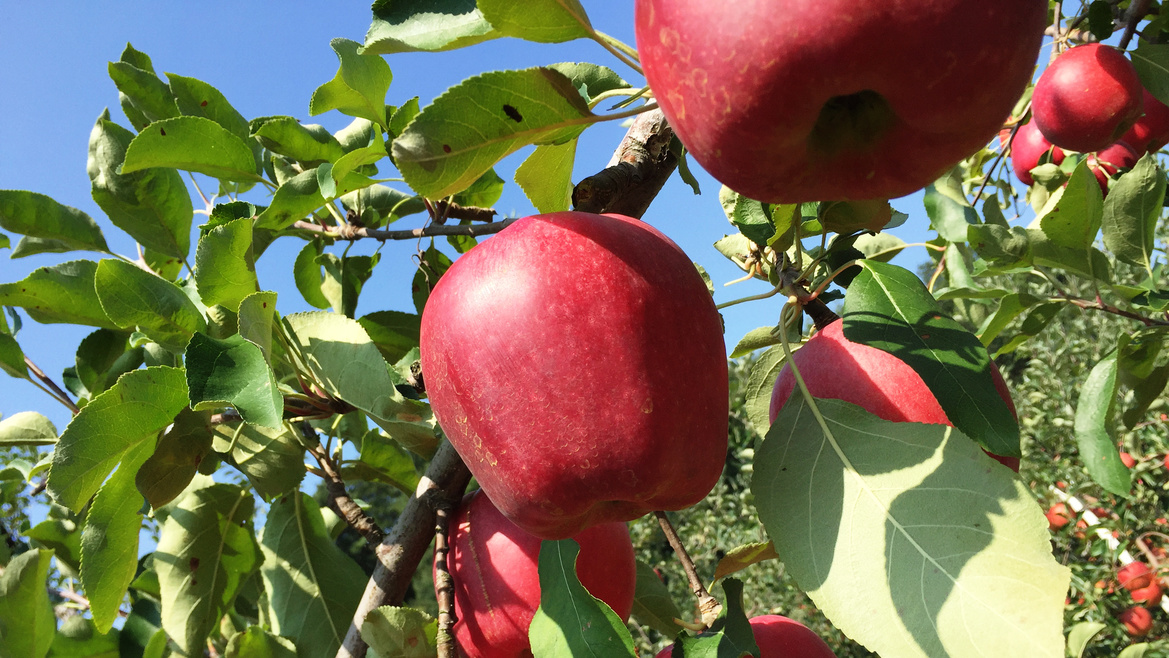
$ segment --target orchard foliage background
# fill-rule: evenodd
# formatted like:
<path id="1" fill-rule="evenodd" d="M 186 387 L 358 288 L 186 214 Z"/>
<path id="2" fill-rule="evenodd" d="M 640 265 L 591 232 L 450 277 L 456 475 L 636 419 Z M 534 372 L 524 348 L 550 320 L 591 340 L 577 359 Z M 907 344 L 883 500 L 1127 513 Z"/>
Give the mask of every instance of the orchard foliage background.
<path id="1" fill-rule="evenodd" d="M 593 29 L 584 8 L 570 1 L 480 2 L 377 3 L 366 41 L 333 40 L 339 69 L 308 98 L 308 115 L 339 112 L 353 121 L 338 132 L 310 124 L 297 106 L 286 116 L 245 117 L 209 82 L 169 72 L 129 45 L 108 68 L 122 111 L 102 113 L 92 128 L 87 166 L 97 219 L 32 190 L 0 190 L 0 243 L 15 260 L 0 282 L 0 368 L 26 383 L 29 411 L 2 418 L 0 636 L 3 656 L 353 655 L 369 644 L 380 655 L 433 655 L 439 613 L 428 564 L 435 515 L 465 488 L 467 476 L 434 421 L 418 379 L 418 321 L 431 287 L 456 257 L 507 223 L 491 211 L 505 186 L 519 186 L 536 210 L 615 210 L 639 216 L 672 171 L 692 182 L 683 151 L 653 112 L 631 48 Z M 1112 581 L 1125 552 L 1158 566 L 1165 550 L 1167 327 L 1165 173 L 1157 157 L 1147 156 L 1112 183 L 1106 199 L 1080 156 L 1044 168 L 1029 191 L 1010 178 L 996 140 L 924 191 L 922 209 L 897 200 L 886 232 L 851 231 L 849 206 L 773 206 L 723 192 L 717 195 L 732 226 L 714 248 L 771 291 L 742 300 L 761 329 L 726 338 L 732 362 L 731 445 L 723 478 L 705 502 L 672 516 L 706 586 L 733 573 L 745 582 L 742 604 L 748 615 L 775 611 L 809 623 L 842 655 L 871 655 L 854 642 L 899 655 L 1064 655 L 1114 656 L 1169 655 L 1162 642 L 1133 645 L 1115 616 L 1131 603 Z M 866 328 L 902 357 L 914 349 L 904 330 L 925 322 L 956 350 L 987 345 L 1013 388 L 1022 430 L 1002 418 L 982 427 L 972 419 L 914 433 L 835 403 L 816 404 L 827 424 L 807 427 L 786 411 L 768 433 L 770 385 L 801 332 L 782 326 L 782 300 L 814 293 Z M 399 53 L 467 48 L 503 36 L 548 43 L 592 39 L 608 52 L 604 61 L 482 73 L 430 102 L 390 85 Z M 1052 3 L 1052 36 L 1125 42 L 1146 88 L 1169 103 L 1169 53 L 1159 2 Z M 680 632 L 672 618 L 693 619 L 694 596 L 655 521 L 631 523 L 642 563 L 630 639 L 646 655 Z M 637 116 L 629 132 L 651 157 L 618 148 L 628 163 L 581 181 L 572 165 L 590 126 Z M 23 347 L 42 322 L 87 326 L 66 371 L 43 373 Z M 858 433 L 894 437 L 860 470 L 842 465 L 840 481 L 807 480 L 807 451 L 830 443 L 855 457 Z M 367 310 L 390 260 L 411 258 L 416 268 L 388 285 L 410 290 L 414 308 Z M 1073 523 L 1049 535 L 1041 511 L 1068 496 L 1096 511 L 1103 536 Z M 971 376 L 934 392 L 948 409 L 998 401 Z M 279 281 L 260 278 L 256 266 L 276 239 L 304 244 Z M 1002 454 L 1023 446 L 1020 477 L 993 466 L 964 434 Z M 508 183 L 492 169 L 503 157 L 533 145 Z M 846 508 L 858 489 L 884 491 L 884 508 Z M 728 616 L 740 615 L 734 585 L 710 587 Z M 122 232 L 141 247 L 130 255 L 112 253 L 105 236 Z M 50 398 L 75 414 L 59 429 L 43 413 Z M 570 590 L 548 589 L 545 598 L 599 608 Z M 1004 626 L 1002 610 L 1033 614 L 1032 627 Z M 931 226 L 928 244 L 907 245 L 896 234 Z M 941 356 L 908 355 L 926 370 L 954 364 Z M 410 239 L 411 252 L 354 246 Z M 294 293 L 319 311 L 284 313 Z M 730 623 L 710 644 L 736 640 Z M 1163 634 L 1165 613 L 1155 612 L 1154 639 Z M 1138 459 L 1125 467 L 1117 446 Z M 799 442 L 779 443 L 798 428 Z"/>

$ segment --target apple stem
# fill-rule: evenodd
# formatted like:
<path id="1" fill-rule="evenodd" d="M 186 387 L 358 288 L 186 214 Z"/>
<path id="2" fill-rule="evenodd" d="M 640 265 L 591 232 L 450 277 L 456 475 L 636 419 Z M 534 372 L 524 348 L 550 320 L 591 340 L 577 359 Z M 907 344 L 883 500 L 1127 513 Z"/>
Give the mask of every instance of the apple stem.
<path id="1" fill-rule="evenodd" d="M 694 562 L 682 543 L 681 539 L 665 511 L 655 511 L 654 513 L 670 545 L 673 549 L 681 564 L 686 575 L 692 591 L 697 599 L 699 611 L 704 625 L 707 629 L 713 624 L 721 608 L 720 604 L 707 590 L 697 572 Z"/>
<path id="2" fill-rule="evenodd" d="M 454 582 L 448 563 L 449 543 L 448 538 L 449 522 L 448 518 L 449 506 L 439 504 L 435 508 L 435 589 L 439 612 L 438 616 L 437 647 L 438 658 L 455 658 L 457 654 L 455 639 L 451 630 L 457 619 L 453 610 Z"/>
<path id="3" fill-rule="evenodd" d="M 834 312 L 822 301 L 818 299 L 812 299 L 803 303 L 803 309 L 812 319 L 818 330 L 823 330 L 829 325 L 841 318 Z"/>

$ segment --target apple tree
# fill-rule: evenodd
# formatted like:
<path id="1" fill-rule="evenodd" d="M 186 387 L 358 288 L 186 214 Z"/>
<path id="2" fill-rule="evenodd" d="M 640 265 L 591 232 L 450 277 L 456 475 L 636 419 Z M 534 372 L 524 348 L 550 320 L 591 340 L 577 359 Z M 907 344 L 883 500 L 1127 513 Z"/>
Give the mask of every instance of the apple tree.
<path id="1" fill-rule="evenodd" d="M 93 125 L 87 168 L 101 221 L 33 190 L 0 190 L 0 243 L 16 258 L 91 252 L 0 282 L 0 367 L 71 411 L 63 430 L 33 409 L 0 420 L 5 541 L 0 589 L 0 646 L 6 655 L 261 656 L 490 655 L 504 640 L 467 641 L 466 628 L 510 603 L 507 593 L 478 606 L 465 596 L 503 584 L 532 601 L 501 633 L 534 656 L 631 656 L 675 645 L 666 655 L 766 655 L 787 640 L 829 656 L 827 644 L 781 609 L 754 616 L 752 571 L 782 563 L 790 581 L 849 640 L 882 656 L 1063 656 L 1086 632 L 1064 634 L 1071 571 L 1052 553 L 1047 481 L 1026 479 L 1054 442 L 1022 403 L 1016 408 L 998 368 L 1076 314 L 1098 316 L 1095 350 L 1067 356 L 1083 364 L 1068 449 L 1084 487 L 1120 498 L 1139 494 L 1116 441 L 1145 421 L 1169 384 L 1169 289 L 1162 218 L 1167 178 L 1157 156 L 1169 137 L 1169 51 L 1158 4 L 1136 1 L 946 0 L 870 4 L 637 0 L 635 46 L 599 32 L 576 0 L 393 2 L 377 1 L 365 43 L 334 39 L 339 71 L 311 95 L 309 115 L 337 112 L 353 120 L 335 133 L 289 116 L 243 117 L 211 82 L 156 71 L 150 56 L 129 46 L 110 67 L 125 119 L 106 112 Z M 666 235 L 638 220 L 672 175 L 693 181 L 691 160 L 724 184 L 717 197 L 734 231 L 712 246 L 767 291 L 715 306 L 712 280 Z M 426 103 L 390 86 L 395 56 L 464 48 L 504 36 L 544 43 L 593 40 L 611 59 L 482 72 Z M 633 592 L 632 613 L 582 584 L 588 531 L 627 521 L 644 548 L 649 522 L 684 574 L 690 601 L 677 600 L 646 562 L 590 567 Z M 1129 75 L 1127 112 L 1095 112 L 1109 91 L 1065 101 L 1034 73 L 1046 33 L 1054 60 L 1077 80 L 1102 79 L 1086 49 L 1105 52 Z M 384 255 L 351 255 L 354 242 L 419 241 L 409 288 L 415 308 L 356 312 Z M 757 541 L 717 546 L 721 558 L 690 554 L 709 545 L 708 527 L 684 522 L 720 478 L 747 484 L 719 514 L 755 530 Z M 45 322 L 89 327 L 65 373 L 44 373 L 21 348 L 22 334 Z M 591 125 L 630 120 L 610 165 L 574 182 L 575 149 Z M 494 169 L 504 157 L 532 146 L 513 176 L 538 216 L 498 219 L 493 207 L 506 183 Z M 255 265 L 277 239 L 303 243 L 285 281 L 261 280 Z M 461 536 L 496 522 L 527 534 L 507 560 Z M 501 520 L 478 524 L 458 520 L 472 476 Z M 720 335 L 719 309 L 754 308 L 760 327 L 744 336 Z M 353 493 L 374 482 L 401 492 L 390 506 L 368 506 Z M 371 575 L 335 542 L 340 532 L 357 533 Z M 133 257 L 112 252 L 104 235 L 117 229 L 140 245 Z M 924 277 L 890 260 L 918 248 L 929 263 Z M 752 358 L 738 385 L 729 382 L 725 355 Z M 1112 121 L 1093 142 L 1075 129 L 1098 114 Z M 930 238 L 912 246 L 895 235 L 908 220 Z M 281 313 L 292 290 L 318 311 Z M 28 509 L 47 508 L 34 526 Z"/>

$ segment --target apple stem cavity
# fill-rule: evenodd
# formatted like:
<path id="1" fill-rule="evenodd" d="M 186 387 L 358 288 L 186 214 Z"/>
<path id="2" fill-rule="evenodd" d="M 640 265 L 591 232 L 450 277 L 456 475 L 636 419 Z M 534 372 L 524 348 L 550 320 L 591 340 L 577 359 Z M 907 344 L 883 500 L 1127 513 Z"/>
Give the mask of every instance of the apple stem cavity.
<path id="1" fill-rule="evenodd" d="M 682 543 L 681 539 L 665 511 L 655 511 L 654 513 L 669 543 L 679 560 L 687 577 L 690 587 L 698 602 L 698 606 L 704 628 L 709 628 L 717 618 L 722 606 L 707 590 L 698 574 L 693 560 Z"/>
<path id="2" fill-rule="evenodd" d="M 899 120 L 884 96 L 873 90 L 863 90 L 857 93 L 829 98 L 821 108 L 808 142 L 815 151 L 832 157 L 844 151 L 866 151 L 885 137 L 887 133 Z"/>

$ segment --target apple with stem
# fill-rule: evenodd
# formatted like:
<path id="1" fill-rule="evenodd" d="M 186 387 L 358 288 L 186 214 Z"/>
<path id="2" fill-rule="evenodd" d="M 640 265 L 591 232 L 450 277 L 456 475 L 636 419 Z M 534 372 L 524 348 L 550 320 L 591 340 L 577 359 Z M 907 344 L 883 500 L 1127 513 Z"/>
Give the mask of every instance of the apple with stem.
<path id="1" fill-rule="evenodd" d="M 1088 166 L 1096 178 L 1105 197 L 1108 195 L 1109 181 L 1123 170 L 1131 169 L 1139 159 L 1139 155 L 1133 147 L 1122 141 L 1117 141 L 1106 148 L 1088 155 Z"/>
<path id="2" fill-rule="evenodd" d="M 1169 107 L 1161 102 L 1144 88 L 1142 95 L 1144 113 L 1119 140 L 1130 144 L 1138 153 L 1150 153 L 1158 151 L 1169 143 Z"/>
<path id="3" fill-rule="evenodd" d="M 635 31 L 640 60 L 656 100 L 687 151 L 715 178 L 746 197 L 773 203 L 891 198 L 909 194 L 929 184 L 992 139 L 1030 81 L 1048 15 L 1046 0 L 904 0 L 895 4 L 849 0 L 727 3 L 723 0 L 635 0 Z"/>
<path id="4" fill-rule="evenodd" d="M 1019 127 L 1011 144 L 1011 157 L 1013 169 L 1017 178 L 1024 184 L 1029 186 L 1034 184 L 1034 180 L 1031 174 L 1031 170 L 1040 165 L 1044 156 L 1048 156 L 1048 161 L 1058 165 L 1064 160 L 1065 155 L 1062 149 L 1051 144 L 1038 129 L 1033 120 Z"/>
<path id="5" fill-rule="evenodd" d="M 664 235 L 641 221 L 622 216 L 561 212 L 522 218 L 459 258 L 437 283 L 422 312 L 420 346 L 425 388 L 441 427 L 487 495 L 511 521 L 543 539 L 564 539 L 595 523 L 632 520 L 654 510 L 679 510 L 702 500 L 718 481 L 726 458 L 729 414 L 728 369 L 720 317 L 705 282 L 688 256 Z"/>
<path id="6" fill-rule="evenodd" d="M 1086 153 L 1103 149 L 1120 139 L 1141 116 L 1143 87 L 1134 67 L 1121 51 L 1104 44 L 1086 44 L 1069 49 L 1048 66 L 1035 85 L 1032 97 L 1032 115 L 1037 127 L 1050 142 L 1065 149 Z"/>
<path id="7" fill-rule="evenodd" d="M 757 644 L 760 650 L 760 658 L 837 658 L 822 638 L 801 623 L 781 615 L 764 615 L 751 618 L 749 622 Z M 656 658 L 670 658 L 674 645 L 669 645 L 657 654 Z"/>
<path id="8" fill-rule="evenodd" d="M 858 405 L 882 419 L 895 422 L 910 422 L 952 425 L 931 390 L 913 368 L 892 354 L 870 346 L 850 341 L 843 336 L 843 320 L 837 319 L 813 335 L 792 357 L 813 397 L 836 399 Z M 770 404 L 769 418 L 773 422 L 795 389 L 796 381 L 790 366 L 785 364 L 775 382 Z M 996 366 L 990 362 L 995 388 L 1014 414 L 1015 409 L 1005 382 Z M 1018 458 L 989 454 L 997 461 L 1018 473 L 1020 463 Z"/>
<path id="9" fill-rule="evenodd" d="M 453 601 L 456 621 L 452 630 L 462 655 L 468 658 L 517 658 L 530 655 L 528 630 L 540 600 L 538 560 L 542 540 L 524 531 L 504 517 L 480 489 L 465 496 L 458 510 L 450 520 L 448 566 L 455 586 Z M 572 537 L 580 546 L 576 567 L 581 584 L 592 594 L 609 605 L 622 620 L 627 620 L 632 610 L 636 579 L 634 551 L 627 526 L 623 523 L 602 523 L 589 528 Z"/>
<path id="10" fill-rule="evenodd" d="M 1131 590 L 1139 589 L 1147 587 L 1154 582 L 1154 574 L 1146 563 L 1139 561 L 1134 561 L 1120 568 L 1117 573 L 1117 578 L 1120 585 L 1125 588 Z"/>

